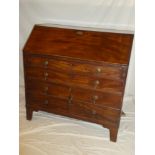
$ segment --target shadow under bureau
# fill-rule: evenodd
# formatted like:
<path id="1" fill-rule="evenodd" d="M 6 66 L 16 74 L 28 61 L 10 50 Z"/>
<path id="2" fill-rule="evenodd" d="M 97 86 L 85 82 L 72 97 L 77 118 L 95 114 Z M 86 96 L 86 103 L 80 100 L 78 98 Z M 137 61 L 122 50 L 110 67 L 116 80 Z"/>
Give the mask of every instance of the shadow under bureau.
<path id="1" fill-rule="evenodd" d="M 110 130 L 110 141 L 116 141 L 120 121 L 122 105 L 127 73 L 133 39 L 133 34 L 96 31 L 83 29 L 63 27 L 35 25 L 23 50 L 24 65 L 25 83 L 26 109 L 27 119 L 31 121 L 33 112 L 39 110 L 70 117 L 103 125 Z"/>

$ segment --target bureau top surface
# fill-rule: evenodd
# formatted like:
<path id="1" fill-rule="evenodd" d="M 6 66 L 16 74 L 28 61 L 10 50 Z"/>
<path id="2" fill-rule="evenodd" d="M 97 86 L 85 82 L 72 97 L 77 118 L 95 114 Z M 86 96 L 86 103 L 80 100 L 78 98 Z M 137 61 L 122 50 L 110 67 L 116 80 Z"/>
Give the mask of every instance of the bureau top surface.
<path id="1" fill-rule="evenodd" d="M 55 56 L 59 56 L 72 58 L 93 61 L 101 61 L 106 63 L 117 64 L 128 64 L 129 62 L 132 45 L 133 39 L 133 34 L 118 33 L 110 32 L 100 32 L 87 30 L 72 29 L 60 27 L 52 27 L 35 25 L 25 45 L 24 50 L 23 48 L 24 53 L 31 54 L 39 54 Z"/>

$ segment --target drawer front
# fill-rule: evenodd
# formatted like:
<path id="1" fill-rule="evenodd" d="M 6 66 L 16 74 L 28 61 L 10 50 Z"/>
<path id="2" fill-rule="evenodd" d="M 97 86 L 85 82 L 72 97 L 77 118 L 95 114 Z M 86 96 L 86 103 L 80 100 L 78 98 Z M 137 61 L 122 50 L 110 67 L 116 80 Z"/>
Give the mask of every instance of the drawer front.
<path id="1" fill-rule="evenodd" d="M 56 71 L 64 71 L 69 73 L 78 74 L 85 74 L 91 76 L 99 76 L 112 79 L 121 79 L 125 77 L 126 75 L 126 70 L 124 70 L 120 67 L 114 67 L 107 65 L 95 65 L 89 64 L 82 62 L 80 62 L 82 63 L 73 61 L 57 60 L 55 59 L 36 56 L 25 56 L 25 66 L 31 66 L 35 67 L 46 68 Z"/>
<path id="2" fill-rule="evenodd" d="M 39 95 L 35 93 L 27 93 L 27 106 L 30 107 L 31 107 L 37 110 L 41 110 L 54 113 L 56 114 L 60 114 L 74 118 L 96 123 L 104 125 L 113 125 L 117 126 L 119 122 L 120 118 L 120 110 L 117 110 L 105 108 L 99 108 L 93 105 L 91 105 L 91 106 L 86 103 L 77 102 L 73 101 L 69 102 L 69 100 L 62 99 L 53 97 L 51 97 L 44 95 Z"/>
<path id="3" fill-rule="evenodd" d="M 33 67 L 29 68 L 25 68 L 26 78 L 27 79 L 35 79 L 40 80 L 46 82 L 64 83 L 70 83 L 70 76 L 69 74 L 57 72 L 46 69 L 41 69 Z"/>
<path id="4" fill-rule="evenodd" d="M 118 122 L 120 119 L 120 110 L 117 110 L 105 108 L 100 108 L 96 106 L 87 104 L 88 103 L 82 103 L 73 101 L 72 104 L 71 103 L 69 110 L 70 108 L 70 115 L 73 117 L 77 117 L 81 119 L 87 119 L 89 121 L 93 121 L 97 123 L 99 123 L 100 121 L 101 124 L 107 122 L 114 123 L 118 123 Z"/>
<path id="5" fill-rule="evenodd" d="M 69 74 L 52 71 L 50 70 L 40 69 L 33 67 L 35 68 L 26 68 L 25 74 L 26 72 L 26 78 L 33 79 L 38 79 L 43 81 L 52 82 L 60 83 L 78 86 L 85 87 L 92 89 L 96 89 L 106 91 L 122 92 L 124 87 L 124 82 L 120 80 L 105 79 L 100 77 L 94 77 L 78 75 L 71 75 Z"/>
<path id="6" fill-rule="evenodd" d="M 88 102 L 88 103 L 96 105 L 100 107 L 109 107 L 117 109 L 121 109 L 122 99 L 122 95 L 119 94 L 109 93 L 97 91 L 87 89 L 77 88 L 72 88 L 71 95 L 72 93 L 72 99 L 76 101 L 79 101 Z"/>
<path id="7" fill-rule="evenodd" d="M 104 91 L 111 92 L 122 92 L 123 90 L 123 81 L 108 79 L 107 79 L 100 77 L 95 77 L 85 76 L 77 75 L 73 75 L 72 79 L 72 83 L 80 85 L 87 88 L 91 88 L 91 89 Z"/>
<path id="8" fill-rule="evenodd" d="M 79 73 L 85 74 L 91 76 L 96 76 L 94 77 L 98 76 L 97 77 L 99 76 L 104 77 L 110 79 L 121 79 L 125 77 L 126 73 L 125 71 L 120 68 L 122 67 L 113 67 L 106 65 L 96 65 L 81 63 L 73 63 L 73 65 L 72 69 L 73 73 L 77 73 L 81 74 Z"/>
<path id="9" fill-rule="evenodd" d="M 71 69 L 71 63 L 63 60 L 58 60 L 50 58 L 48 58 L 37 56 L 25 56 L 24 59 L 25 66 L 30 66 L 35 67 L 46 68 L 58 71 L 65 71 L 69 72 Z"/>
<path id="10" fill-rule="evenodd" d="M 41 95 L 34 93 L 27 93 L 27 100 L 28 106 L 31 106 L 36 108 L 40 110 L 42 110 L 42 109 L 47 111 L 56 112 L 66 112 L 67 114 L 68 110 L 68 100 L 52 97 L 47 96 L 45 95 Z"/>
<path id="11" fill-rule="evenodd" d="M 26 84 L 27 91 L 30 92 L 34 92 L 38 94 L 52 95 L 53 96 L 63 98 L 69 99 L 67 98 L 69 97 L 71 88 L 67 86 L 53 83 L 47 83 L 34 80 L 28 80 Z"/>

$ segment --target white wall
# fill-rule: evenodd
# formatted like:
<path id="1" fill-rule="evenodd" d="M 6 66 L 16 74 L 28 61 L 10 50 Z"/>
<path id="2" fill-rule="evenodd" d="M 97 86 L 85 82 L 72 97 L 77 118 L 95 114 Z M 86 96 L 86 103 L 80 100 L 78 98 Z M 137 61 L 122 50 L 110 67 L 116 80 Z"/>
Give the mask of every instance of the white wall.
<path id="1" fill-rule="evenodd" d="M 29 35 L 34 24 L 45 23 L 50 23 L 70 25 L 85 26 L 95 27 L 99 27 L 111 29 L 134 30 L 134 0 L 20 0 L 20 85 L 23 85 L 23 76 L 22 53 L 22 49 Z M 126 89 L 125 96 L 130 96 L 128 95 L 134 96 L 134 48 L 132 52 L 132 57 L 130 63 L 129 72 Z"/>

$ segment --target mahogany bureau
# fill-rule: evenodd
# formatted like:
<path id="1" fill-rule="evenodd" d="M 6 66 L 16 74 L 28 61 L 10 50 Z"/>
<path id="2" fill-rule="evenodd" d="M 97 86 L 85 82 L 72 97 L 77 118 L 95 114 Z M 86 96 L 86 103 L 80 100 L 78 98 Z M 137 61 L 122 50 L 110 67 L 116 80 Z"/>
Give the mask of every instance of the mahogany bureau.
<path id="1" fill-rule="evenodd" d="M 117 139 L 117 135 L 120 121 L 123 98 L 127 74 L 129 62 L 133 39 L 133 34 L 126 33 L 107 32 L 77 28 L 69 28 L 63 27 L 35 25 L 27 41 L 23 50 L 23 51 L 25 82 L 26 108 L 27 120 L 31 120 L 33 112 L 39 110 L 48 112 L 73 118 L 100 124 L 109 129 L 110 133 L 110 140 L 115 142 Z"/>

